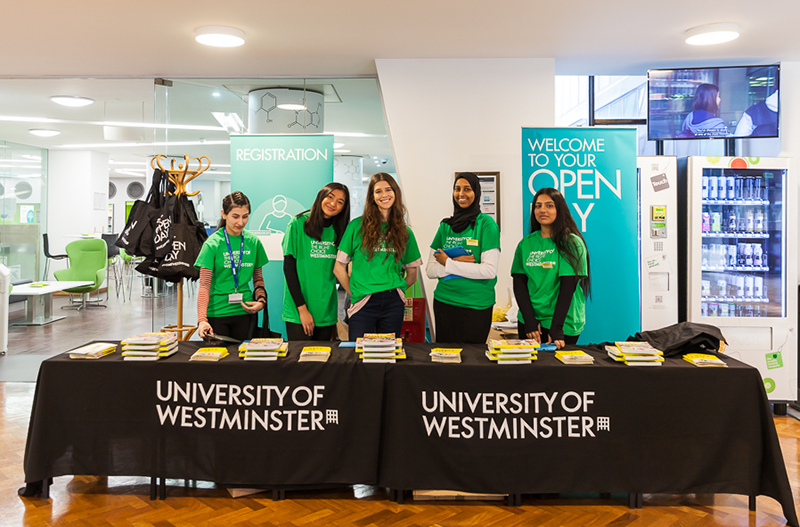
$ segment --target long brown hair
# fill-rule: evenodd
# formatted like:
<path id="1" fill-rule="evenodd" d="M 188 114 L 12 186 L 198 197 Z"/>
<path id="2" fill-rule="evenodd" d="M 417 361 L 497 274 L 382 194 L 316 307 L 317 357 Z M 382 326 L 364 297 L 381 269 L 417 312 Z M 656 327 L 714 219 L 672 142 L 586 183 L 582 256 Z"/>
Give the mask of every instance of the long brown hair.
<path id="1" fill-rule="evenodd" d="M 385 242 L 386 246 L 394 249 L 395 260 L 399 262 L 405 253 L 409 238 L 405 217 L 407 212 L 402 199 L 402 191 L 392 176 L 386 173 L 375 173 L 370 180 L 367 192 L 361 226 L 362 232 L 362 250 L 366 251 L 368 259 L 372 259 L 381 241 Z M 383 218 L 380 210 L 374 199 L 374 188 L 377 182 L 387 181 L 395 194 L 395 200 L 389 212 L 387 228 L 385 234 L 382 228 Z"/>

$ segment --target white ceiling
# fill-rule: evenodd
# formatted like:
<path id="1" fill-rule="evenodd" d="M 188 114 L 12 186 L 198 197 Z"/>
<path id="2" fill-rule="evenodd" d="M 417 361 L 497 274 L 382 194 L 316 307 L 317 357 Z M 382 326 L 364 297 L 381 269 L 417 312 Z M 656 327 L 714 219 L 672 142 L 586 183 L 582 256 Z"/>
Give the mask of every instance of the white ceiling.
<path id="1" fill-rule="evenodd" d="M 31 2 L 8 0 L 2 7 L 3 30 L 0 34 L 0 72 L 4 76 L 114 76 L 197 77 L 358 75 L 375 74 L 374 58 L 555 58 L 558 74 L 644 74 L 647 68 L 746 61 L 750 64 L 800 59 L 800 42 L 795 24 L 800 17 L 800 3 L 796 0 L 673 0 L 667 3 L 642 0 L 494 0 L 411 0 L 399 1 L 241 0 L 233 3 L 207 0 L 139 0 L 133 3 L 90 0 Z M 686 46 L 681 35 L 691 27 L 716 22 L 739 23 L 743 35 L 732 43 L 707 48 Z M 234 26 L 246 32 L 246 44 L 240 48 L 212 49 L 194 42 L 196 28 L 208 25 Z"/>

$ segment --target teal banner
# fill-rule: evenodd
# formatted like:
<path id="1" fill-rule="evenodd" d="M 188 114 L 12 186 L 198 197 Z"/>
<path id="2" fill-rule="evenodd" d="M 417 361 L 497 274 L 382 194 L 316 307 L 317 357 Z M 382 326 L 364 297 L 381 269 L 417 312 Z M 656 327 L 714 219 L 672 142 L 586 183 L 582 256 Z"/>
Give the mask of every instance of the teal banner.
<path id="1" fill-rule="evenodd" d="M 586 327 L 579 340 L 581 344 L 625 339 L 640 330 L 639 217 L 638 179 L 636 165 L 636 130 L 604 128 L 522 128 L 523 232 L 529 235 L 533 196 L 540 188 L 551 187 L 558 189 L 564 196 L 577 225 L 587 242 L 591 268 L 591 297 L 586 304 Z"/>
<path id="2" fill-rule="evenodd" d="M 285 334 L 285 325 L 281 318 L 284 288 L 282 241 L 288 224 L 294 216 L 310 208 L 320 188 L 333 181 L 333 135 L 260 135 L 256 136 L 231 136 L 231 191 L 242 191 L 250 199 L 252 211 L 246 228 L 261 239 L 270 261 L 264 268 L 265 285 L 267 289 L 271 330 Z"/>

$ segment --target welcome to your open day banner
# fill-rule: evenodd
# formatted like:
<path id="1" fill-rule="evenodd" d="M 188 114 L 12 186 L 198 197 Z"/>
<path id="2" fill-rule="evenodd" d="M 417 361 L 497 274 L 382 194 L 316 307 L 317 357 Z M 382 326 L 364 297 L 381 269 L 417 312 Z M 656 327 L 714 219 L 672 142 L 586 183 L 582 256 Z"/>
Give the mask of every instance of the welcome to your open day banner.
<path id="1" fill-rule="evenodd" d="M 563 194 L 578 227 L 586 240 L 591 264 L 591 297 L 586 304 L 586 326 L 580 338 L 580 344 L 626 339 L 640 329 L 638 194 L 636 159 L 636 130 L 604 128 L 522 128 L 523 232 L 529 235 L 533 196 L 540 188 L 553 187 Z"/>

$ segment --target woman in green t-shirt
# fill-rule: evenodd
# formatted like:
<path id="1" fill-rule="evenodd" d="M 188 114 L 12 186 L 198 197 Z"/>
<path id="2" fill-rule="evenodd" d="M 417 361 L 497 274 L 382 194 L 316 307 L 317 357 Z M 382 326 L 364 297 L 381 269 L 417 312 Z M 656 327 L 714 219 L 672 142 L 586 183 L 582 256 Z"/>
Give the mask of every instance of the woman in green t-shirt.
<path id="1" fill-rule="evenodd" d="M 204 242 L 194 266 L 200 269 L 200 285 L 198 293 L 198 335 L 203 338 L 216 334 L 227 336 L 240 340 L 251 339 L 257 320 L 256 314 L 266 306 L 266 295 L 261 267 L 269 261 L 263 246 L 257 237 L 244 229 L 249 219 L 251 208 L 249 200 L 242 192 L 236 191 L 223 198 L 222 219 L 217 230 Z M 253 293 L 248 286 L 252 279 L 254 286 Z"/>
<path id="2" fill-rule="evenodd" d="M 499 228 L 492 218 L 480 212 L 481 192 L 479 177 L 470 171 L 458 175 L 454 184 L 452 197 L 454 210 L 452 217 L 443 219 L 432 242 L 426 273 L 429 278 L 438 280 L 433 304 L 437 342 L 485 343 L 491 326 L 493 308 L 495 301 L 495 288 L 500 250 Z M 460 247 L 469 255 L 450 257 L 444 251 Z"/>
<path id="3" fill-rule="evenodd" d="M 417 269 L 422 263 L 414 234 L 405 222 L 406 209 L 403 203 L 401 190 L 390 174 L 378 173 L 372 176 L 367 191 L 363 215 L 350 222 L 340 242 L 334 273 L 339 282 L 351 294 L 351 306 L 349 310 L 349 340 L 354 341 L 365 333 L 401 333 L 405 306 L 404 291 L 417 280 Z M 352 262 L 352 276 L 348 275 L 346 266 Z"/>
<path id="4" fill-rule="evenodd" d="M 590 290 L 589 257 L 585 241 L 569 211 L 568 205 L 560 192 L 553 188 L 543 188 L 536 193 L 533 202 L 534 206 L 531 218 L 531 233 L 520 241 L 516 250 L 511 270 L 516 301 L 519 307 L 518 328 L 520 338 L 532 338 L 544 343 L 554 342 L 560 350 L 566 344 L 575 344 L 585 325 L 585 300 Z"/>
<path id="5" fill-rule="evenodd" d="M 330 341 L 336 328 L 338 305 L 338 298 L 333 270 L 338 246 L 350 218 L 350 201 L 348 188 L 343 184 L 334 182 L 327 185 L 320 190 L 311 209 L 296 216 L 288 226 L 283 241 L 285 287 L 282 317 L 286 324 L 287 340 L 317 340 Z"/>

